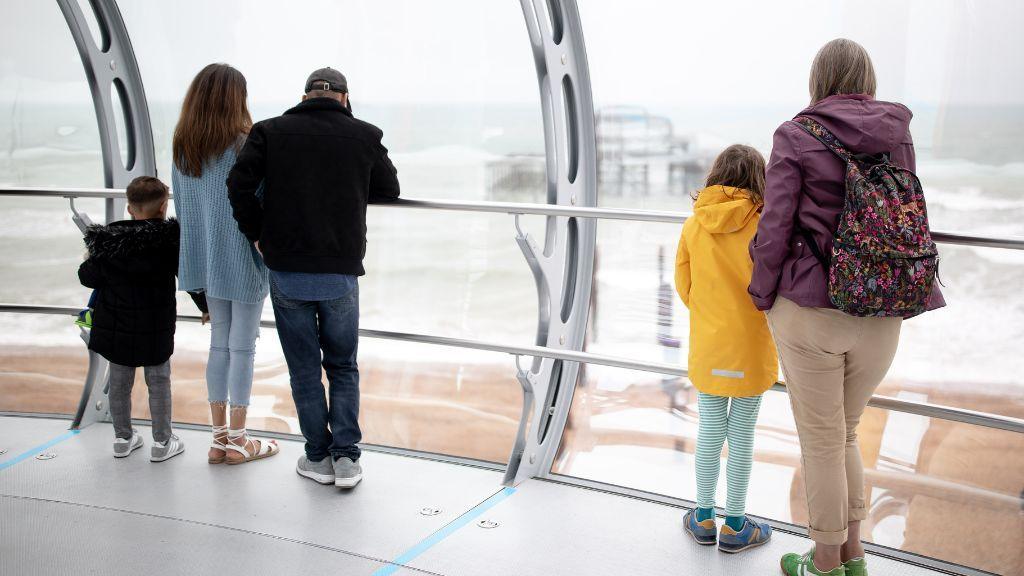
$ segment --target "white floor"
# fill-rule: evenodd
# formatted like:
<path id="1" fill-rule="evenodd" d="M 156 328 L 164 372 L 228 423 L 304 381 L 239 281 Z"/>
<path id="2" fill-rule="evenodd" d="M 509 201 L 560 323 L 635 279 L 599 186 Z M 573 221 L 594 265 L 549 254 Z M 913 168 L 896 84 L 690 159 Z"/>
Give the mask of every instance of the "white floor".
<path id="1" fill-rule="evenodd" d="M 345 492 L 300 478 L 293 470 L 303 446 L 297 441 L 280 441 L 281 455 L 241 466 L 208 465 L 205 458 L 208 435 L 193 430 L 178 430 L 188 448 L 185 453 L 160 465 L 148 462 L 148 445 L 124 460 L 111 457 L 111 425 L 97 424 L 76 435 L 66 434 L 69 421 L 0 416 L 0 498 L 0 574 L 345 574 L 373 576 L 424 574 L 581 575 L 778 574 L 778 559 L 783 552 L 806 550 L 808 540 L 777 532 L 771 544 L 732 557 L 693 543 L 681 532 L 681 509 L 546 481 L 529 481 L 512 490 L 503 489 L 498 471 L 366 451 L 363 456 L 364 480 L 356 489 Z M 921 576 L 935 572 L 881 558 L 870 559 L 872 576 Z M 65 437 L 43 451 L 56 457 L 37 460 L 35 447 Z"/>

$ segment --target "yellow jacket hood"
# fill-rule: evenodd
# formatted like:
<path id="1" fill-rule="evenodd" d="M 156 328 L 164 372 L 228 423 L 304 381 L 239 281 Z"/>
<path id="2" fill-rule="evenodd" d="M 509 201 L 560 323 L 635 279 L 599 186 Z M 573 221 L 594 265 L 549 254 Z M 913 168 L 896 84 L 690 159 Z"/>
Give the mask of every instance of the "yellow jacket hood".
<path id="1" fill-rule="evenodd" d="M 744 228 L 753 219 L 757 217 L 758 206 L 751 200 L 750 194 L 747 190 L 719 185 L 715 185 L 701 190 L 694 205 L 694 216 L 700 225 L 713 234 L 727 234 L 736 232 Z"/>

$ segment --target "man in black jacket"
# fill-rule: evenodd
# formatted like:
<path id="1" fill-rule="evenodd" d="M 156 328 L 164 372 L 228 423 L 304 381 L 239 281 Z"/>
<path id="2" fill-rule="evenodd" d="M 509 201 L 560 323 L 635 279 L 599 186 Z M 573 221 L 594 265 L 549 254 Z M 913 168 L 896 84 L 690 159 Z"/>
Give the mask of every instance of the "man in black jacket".
<path id="1" fill-rule="evenodd" d="M 287 363 L 306 454 L 298 460 L 297 473 L 321 483 L 349 488 L 361 480 L 358 415 L 359 401 L 357 355 L 359 305 L 357 277 L 365 273 L 361 262 L 365 254 L 367 203 L 395 200 L 399 195 L 398 175 L 383 146 L 381 129 L 352 117 L 346 78 L 339 71 L 325 67 L 308 76 L 302 102 L 282 115 L 255 124 L 227 180 L 229 196 L 240 230 L 256 245 L 270 270 L 271 292 L 278 332 Z M 329 379 L 329 403 L 325 397 L 321 374 L 321 362 Z"/>

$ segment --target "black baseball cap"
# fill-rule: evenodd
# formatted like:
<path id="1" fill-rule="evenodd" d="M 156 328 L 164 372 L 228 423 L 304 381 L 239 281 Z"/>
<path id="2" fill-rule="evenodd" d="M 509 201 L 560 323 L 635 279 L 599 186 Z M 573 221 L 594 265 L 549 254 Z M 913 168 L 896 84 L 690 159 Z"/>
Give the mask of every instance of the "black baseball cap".
<path id="1" fill-rule="evenodd" d="M 347 80 L 342 73 L 332 68 L 328 67 L 319 69 L 310 74 L 305 84 L 305 92 L 308 93 L 313 90 L 323 90 L 341 93 L 348 93 Z M 322 83 L 314 88 L 314 83 Z"/>

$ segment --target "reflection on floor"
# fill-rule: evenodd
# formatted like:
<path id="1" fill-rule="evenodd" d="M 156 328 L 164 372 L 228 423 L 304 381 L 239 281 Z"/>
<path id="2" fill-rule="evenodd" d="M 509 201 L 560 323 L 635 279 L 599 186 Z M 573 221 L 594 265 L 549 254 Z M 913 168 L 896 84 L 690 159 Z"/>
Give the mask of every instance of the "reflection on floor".
<path id="1" fill-rule="evenodd" d="M 184 454 L 160 465 L 148 462 L 145 448 L 122 460 L 110 455 L 112 431 L 108 424 L 95 424 L 76 436 L 66 434 L 67 420 L 0 417 L 0 503 L 4 536 L 0 540 L 0 574 L 58 574 L 99 570 L 108 575 L 135 574 L 212 573 L 409 575 L 413 574 L 580 575 L 774 574 L 782 552 L 807 549 L 808 540 L 779 532 L 769 545 L 733 557 L 694 544 L 682 533 L 678 508 L 545 481 L 529 481 L 510 491 L 500 486 L 500 471 L 372 452 L 364 454 L 365 481 L 348 493 L 299 478 L 293 471 L 302 444 L 284 440 L 278 457 L 240 466 L 208 465 L 205 460 L 206 433 L 178 430 L 188 448 Z M 932 571 L 873 556 L 870 560 L 874 576 L 922 576 Z M 65 436 L 63 440 L 42 450 L 50 459 L 37 459 L 38 446 Z"/>

